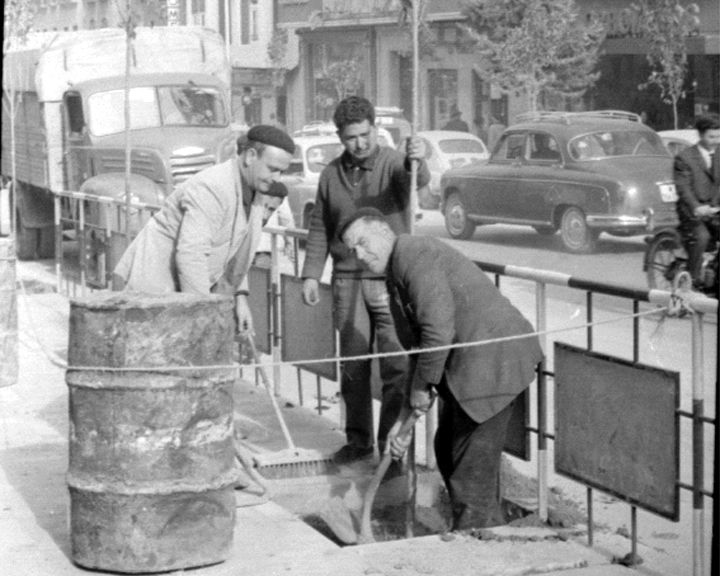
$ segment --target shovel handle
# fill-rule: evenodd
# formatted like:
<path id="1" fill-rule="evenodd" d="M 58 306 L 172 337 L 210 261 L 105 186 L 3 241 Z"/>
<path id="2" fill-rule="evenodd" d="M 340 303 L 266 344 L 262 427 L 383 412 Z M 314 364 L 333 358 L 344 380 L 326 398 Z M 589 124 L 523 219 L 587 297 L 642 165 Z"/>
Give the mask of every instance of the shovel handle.
<path id="1" fill-rule="evenodd" d="M 392 455 L 387 448 L 367 489 L 363 503 L 360 533 L 358 542 L 362 544 L 375 542 L 372 532 L 371 523 L 371 512 L 374 500 L 379 486 L 389 467 L 392 460 Z M 425 412 L 414 410 L 401 425 L 396 435 L 397 437 L 404 436 L 411 431 L 417 421 Z"/>

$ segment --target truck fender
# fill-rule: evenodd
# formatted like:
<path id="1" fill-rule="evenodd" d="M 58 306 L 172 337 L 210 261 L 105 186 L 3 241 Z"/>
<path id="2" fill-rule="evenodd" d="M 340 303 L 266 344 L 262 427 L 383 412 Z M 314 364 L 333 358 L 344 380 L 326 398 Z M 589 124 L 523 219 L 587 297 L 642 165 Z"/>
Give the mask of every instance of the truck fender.
<path id="1" fill-rule="evenodd" d="M 108 198 L 124 201 L 125 197 L 125 173 L 102 173 L 88 179 L 80 186 L 80 192 L 93 196 Z M 154 205 L 159 207 L 163 202 L 166 196 L 166 189 L 154 181 L 142 175 L 130 173 L 130 191 L 133 201 Z"/>

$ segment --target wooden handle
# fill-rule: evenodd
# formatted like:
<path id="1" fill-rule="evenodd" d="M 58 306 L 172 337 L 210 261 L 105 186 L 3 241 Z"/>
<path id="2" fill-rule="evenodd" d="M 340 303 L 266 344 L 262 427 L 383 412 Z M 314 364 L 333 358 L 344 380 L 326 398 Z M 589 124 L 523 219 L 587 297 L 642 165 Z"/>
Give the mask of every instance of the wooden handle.
<path id="1" fill-rule="evenodd" d="M 363 504 L 360 535 L 357 541 L 361 544 L 374 542 L 371 525 L 371 511 L 375 496 L 380 484 L 388 469 L 392 460 L 392 455 L 387 448 L 367 489 Z M 396 436 L 399 437 L 404 436 L 411 431 L 417 421 L 425 412 L 414 410 L 401 425 Z"/>

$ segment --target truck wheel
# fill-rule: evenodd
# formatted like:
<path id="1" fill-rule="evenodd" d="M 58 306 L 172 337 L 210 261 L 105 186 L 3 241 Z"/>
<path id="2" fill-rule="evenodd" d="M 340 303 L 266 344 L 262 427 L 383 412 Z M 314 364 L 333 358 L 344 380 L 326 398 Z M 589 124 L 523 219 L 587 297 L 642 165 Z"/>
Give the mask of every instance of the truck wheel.
<path id="1" fill-rule="evenodd" d="M 472 237 L 476 228 L 476 224 L 469 219 L 461 194 L 457 192 L 452 192 L 448 198 L 444 207 L 444 212 L 446 228 L 451 237 L 455 239 L 468 239 Z"/>
<path id="2" fill-rule="evenodd" d="M 40 229 L 34 228 L 29 228 L 24 226 L 22 219 L 18 212 L 16 223 L 16 248 L 18 260 L 34 260 L 38 258 Z"/>
<path id="3" fill-rule="evenodd" d="M 560 235 L 563 245 L 567 251 L 574 253 L 588 253 L 593 251 L 596 245 L 599 236 L 599 232 L 588 227 L 586 221 L 583 211 L 576 207 L 572 206 L 565 209 L 561 218 Z"/>

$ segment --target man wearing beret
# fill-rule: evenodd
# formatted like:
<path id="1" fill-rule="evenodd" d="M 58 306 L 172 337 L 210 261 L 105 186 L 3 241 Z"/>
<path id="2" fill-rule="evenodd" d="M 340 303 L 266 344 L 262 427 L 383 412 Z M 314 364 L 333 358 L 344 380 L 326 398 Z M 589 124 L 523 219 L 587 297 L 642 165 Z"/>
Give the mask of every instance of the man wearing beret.
<path id="1" fill-rule="evenodd" d="M 430 175 L 425 161 L 423 140 L 416 136 L 409 140 L 406 155 L 388 147 L 379 147 L 374 106 L 365 98 L 351 96 L 340 102 L 332 117 L 345 150 L 342 155 L 329 163 L 321 173 L 315 205 L 309 228 L 303 272 L 303 301 L 310 306 L 319 302 L 318 284 L 323 272 L 328 255 L 332 255 L 332 282 L 335 324 L 340 334 L 340 353 L 342 357 L 368 354 L 376 344 L 378 352 L 396 352 L 402 349 L 397 339 L 388 306 L 388 299 L 383 273 L 366 271 L 342 242 L 338 233 L 340 223 L 360 207 L 373 206 L 385 214 L 396 233 L 409 232 L 412 213 L 410 190 L 411 161 L 418 161 L 417 186 L 422 187 L 429 183 Z M 374 436 L 371 385 L 371 362 L 367 360 L 343 362 L 341 373 L 341 394 L 346 406 L 346 443 L 333 458 L 340 465 L 373 456 L 374 451 Z M 404 384 L 407 376 L 407 359 L 401 355 L 379 359 L 380 374 L 382 381 L 382 401 L 378 430 L 378 447 L 382 453 L 387 432 L 395 421 L 402 402 Z"/>
<path id="2" fill-rule="evenodd" d="M 182 184 L 167 198 L 163 206 L 144 227 L 128 248 L 114 271 L 124 289 L 148 292 L 189 292 L 199 294 L 221 293 L 236 295 L 236 316 L 240 333 L 252 332 L 252 319 L 247 300 L 247 275 L 265 222 L 287 194 L 286 188 L 279 183 L 279 175 L 289 166 L 295 146 L 291 136 L 273 126 L 259 125 L 250 129 L 247 134 L 238 138 L 236 157 L 197 173 Z"/>
<path id="3" fill-rule="evenodd" d="M 412 371 L 406 403 L 400 417 L 403 421 L 411 411 L 427 412 L 436 393 L 444 400 L 434 444 L 438 467 L 447 488 L 451 504 L 453 530 L 490 527 L 506 523 L 500 504 L 499 478 L 502 453 L 515 400 L 534 379 L 536 367 L 543 354 L 533 327 L 475 264 L 454 248 L 436 238 L 394 234 L 383 214 L 371 208 L 363 208 L 346 220 L 338 232 L 347 246 L 368 270 L 387 277 L 390 305 L 399 339 L 405 349 L 419 351 L 411 356 Z M 399 459 L 409 445 L 409 436 L 398 438 L 391 432 L 388 438 L 390 453 Z M 476 346 L 449 346 L 485 342 Z"/>

